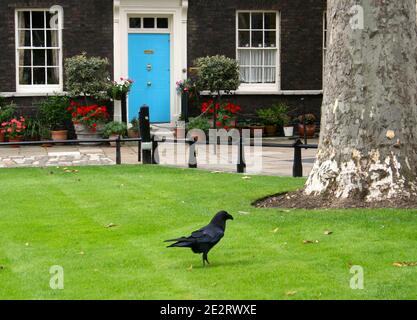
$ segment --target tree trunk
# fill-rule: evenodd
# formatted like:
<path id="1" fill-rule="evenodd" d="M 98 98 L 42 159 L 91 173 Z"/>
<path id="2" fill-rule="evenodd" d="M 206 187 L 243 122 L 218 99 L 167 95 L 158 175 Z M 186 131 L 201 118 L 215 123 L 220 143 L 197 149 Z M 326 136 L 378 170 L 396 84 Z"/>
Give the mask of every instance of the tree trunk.
<path id="1" fill-rule="evenodd" d="M 416 0 L 403 0 L 399 1 L 385 0 L 328 0 L 328 19 L 329 23 L 328 50 L 324 83 L 324 94 L 322 110 L 322 126 L 319 151 L 316 162 L 308 180 L 304 191 L 307 195 L 322 196 L 343 199 L 359 199 L 368 202 L 375 202 L 396 199 L 408 199 L 417 195 L 417 112 L 416 105 L 417 91 L 416 20 Z"/>

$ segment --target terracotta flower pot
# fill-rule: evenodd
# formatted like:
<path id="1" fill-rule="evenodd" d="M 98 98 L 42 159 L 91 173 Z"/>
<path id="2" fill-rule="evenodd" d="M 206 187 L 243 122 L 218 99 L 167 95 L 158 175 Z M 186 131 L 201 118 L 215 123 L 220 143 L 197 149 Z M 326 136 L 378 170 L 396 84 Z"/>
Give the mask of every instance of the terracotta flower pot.
<path id="1" fill-rule="evenodd" d="M 67 140 L 68 136 L 68 131 L 66 130 L 62 130 L 58 131 L 51 131 L 51 136 L 52 140 L 56 141 L 60 141 Z"/>
<path id="2" fill-rule="evenodd" d="M 312 125 L 307 125 L 305 126 L 306 130 L 306 134 L 308 138 L 313 138 L 315 134 L 316 129 L 316 125 L 314 124 Z M 302 137 L 306 136 L 305 135 L 304 129 L 304 125 L 303 124 L 299 124 L 298 127 L 299 135 Z"/>
<path id="3" fill-rule="evenodd" d="M 268 136 L 275 136 L 277 133 L 277 126 L 275 125 L 266 125 L 265 128 L 265 134 Z"/>
<path id="4" fill-rule="evenodd" d="M 139 138 L 140 135 L 138 131 L 135 131 L 131 129 L 129 129 L 128 132 L 128 137 L 133 139 L 134 138 Z"/>

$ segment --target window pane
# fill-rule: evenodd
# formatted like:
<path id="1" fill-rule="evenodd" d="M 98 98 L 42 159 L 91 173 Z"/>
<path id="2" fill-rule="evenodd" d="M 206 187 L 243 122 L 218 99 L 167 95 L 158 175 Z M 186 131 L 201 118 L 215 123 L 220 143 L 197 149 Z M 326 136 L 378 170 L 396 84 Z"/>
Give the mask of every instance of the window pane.
<path id="1" fill-rule="evenodd" d="M 33 84 L 38 85 L 46 84 L 45 81 L 45 68 L 33 68 Z"/>
<path id="2" fill-rule="evenodd" d="M 141 28 L 141 18 L 130 18 L 129 20 L 129 24 L 130 28 Z"/>
<path id="3" fill-rule="evenodd" d="M 248 13 L 239 13 L 238 16 L 238 28 L 241 29 L 250 29 L 250 14 Z"/>
<path id="4" fill-rule="evenodd" d="M 251 65 L 254 66 L 262 66 L 263 64 L 263 54 L 264 50 L 251 50 Z"/>
<path id="5" fill-rule="evenodd" d="M 19 50 L 19 66 L 30 66 L 32 65 L 31 60 L 31 50 Z"/>
<path id="6" fill-rule="evenodd" d="M 248 31 L 239 31 L 239 47 L 249 47 L 250 45 L 250 32 Z"/>
<path id="7" fill-rule="evenodd" d="M 48 30 L 47 33 L 47 47 L 59 47 L 59 35 L 58 31 L 53 30 L 55 31 Z"/>
<path id="8" fill-rule="evenodd" d="M 45 47 L 45 31 L 43 30 L 33 30 L 32 32 L 33 42 L 33 46 L 36 47 Z"/>
<path id="9" fill-rule="evenodd" d="M 18 27 L 20 28 L 24 28 L 29 29 L 30 27 L 30 12 L 19 12 L 18 15 L 18 23 L 19 23 Z"/>
<path id="10" fill-rule="evenodd" d="M 264 50 L 264 65 L 269 66 L 275 66 L 276 64 L 276 50 Z"/>
<path id="11" fill-rule="evenodd" d="M 32 28 L 45 28 L 45 15 L 44 11 L 33 11 L 32 14 Z"/>
<path id="12" fill-rule="evenodd" d="M 144 28 L 155 28 L 155 19 L 153 18 L 144 18 L 143 21 L 144 24 Z"/>
<path id="13" fill-rule="evenodd" d="M 265 29 L 276 29 L 276 13 L 265 13 Z"/>
<path id="14" fill-rule="evenodd" d="M 265 34 L 265 47 L 276 47 L 276 32 L 274 31 L 266 31 Z"/>
<path id="15" fill-rule="evenodd" d="M 47 84 L 51 84 L 54 85 L 59 84 L 59 68 L 47 68 Z"/>
<path id="16" fill-rule="evenodd" d="M 32 84 L 31 73 L 31 68 L 19 68 L 19 83 L 22 85 L 30 85 Z"/>
<path id="17" fill-rule="evenodd" d="M 19 46 L 22 47 L 30 47 L 31 45 L 31 32 L 27 30 L 22 30 L 18 32 L 19 36 Z"/>
<path id="18" fill-rule="evenodd" d="M 275 83 L 275 77 L 276 69 L 274 68 L 268 67 L 264 69 L 264 82 L 267 83 Z"/>
<path id="19" fill-rule="evenodd" d="M 250 81 L 250 68 L 248 67 L 241 67 L 240 70 L 240 80 L 244 83 L 249 83 Z"/>
<path id="20" fill-rule="evenodd" d="M 32 50 L 33 52 L 33 65 L 36 66 L 45 66 L 45 50 Z"/>
<path id="21" fill-rule="evenodd" d="M 252 29 L 263 29 L 263 13 L 252 13 Z"/>
<path id="22" fill-rule="evenodd" d="M 157 28 L 167 29 L 168 27 L 168 18 L 157 18 Z"/>
<path id="23" fill-rule="evenodd" d="M 261 67 L 254 67 L 252 68 L 251 69 L 251 83 L 262 83 L 263 81 L 263 68 Z"/>
<path id="24" fill-rule="evenodd" d="M 53 49 L 48 49 L 47 52 L 47 65 L 50 66 L 59 66 L 59 50 L 57 49 L 51 50 Z"/>
<path id="25" fill-rule="evenodd" d="M 239 65 L 244 66 L 250 66 L 250 50 L 239 50 L 238 53 L 238 59 Z"/>
<path id="26" fill-rule="evenodd" d="M 252 31 L 252 47 L 263 47 L 263 32 L 261 31 Z"/>

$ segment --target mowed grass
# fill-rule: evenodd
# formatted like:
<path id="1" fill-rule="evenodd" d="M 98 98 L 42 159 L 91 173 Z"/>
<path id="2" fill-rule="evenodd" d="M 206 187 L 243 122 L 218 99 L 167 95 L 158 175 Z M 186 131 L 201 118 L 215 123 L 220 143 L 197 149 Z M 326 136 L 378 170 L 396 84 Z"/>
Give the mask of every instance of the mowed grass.
<path id="1" fill-rule="evenodd" d="M 299 179 L 255 176 L 244 180 L 241 175 L 211 173 L 202 171 L 145 166 L 79 168 L 79 173 L 67 173 L 62 168 L 44 169 L 0 169 L 0 287 L 0 299 L 7 299 L 415 299 L 417 295 L 417 267 L 396 268 L 392 264 L 397 261 L 417 262 L 417 212 L 413 210 L 329 210 L 316 211 L 267 209 L 254 209 L 250 202 L 267 195 L 301 188 L 305 180 Z M 210 266 L 203 269 L 200 255 L 193 254 L 190 249 L 167 249 L 163 240 L 184 235 L 208 223 L 218 210 L 228 210 L 236 219 L 229 221 L 225 237 L 209 254 Z M 364 268 L 364 290 L 351 290 L 350 285 L 350 267 L 358 264 Z M 64 268 L 64 290 L 50 289 L 50 266 L 58 265 Z M 304 240 L 320 241 L 314 244 L 303 244 Z M 324 230 L 331 230 L 333 235 L 325 235 Z"/>

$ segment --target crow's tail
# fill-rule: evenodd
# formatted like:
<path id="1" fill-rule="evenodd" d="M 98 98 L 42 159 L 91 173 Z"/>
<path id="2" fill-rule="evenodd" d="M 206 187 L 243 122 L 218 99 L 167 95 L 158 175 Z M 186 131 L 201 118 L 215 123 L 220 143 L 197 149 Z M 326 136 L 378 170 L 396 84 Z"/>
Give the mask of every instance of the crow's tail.
<path id="1" fill-rule="evenodd" d="M 163 242 L 173 242 L 184 241 L 188 239 L 184 237 L 180 237 L 182 238 L 170 239 L 171 240 L 166 240 Z"/>
<path id="2" fill-rule="evenodd" d="M 191 247 L 192 243 L 188 241 L 180 241 L 176 242 L 168 246 L 168 248 L 175 247 Z"/>

